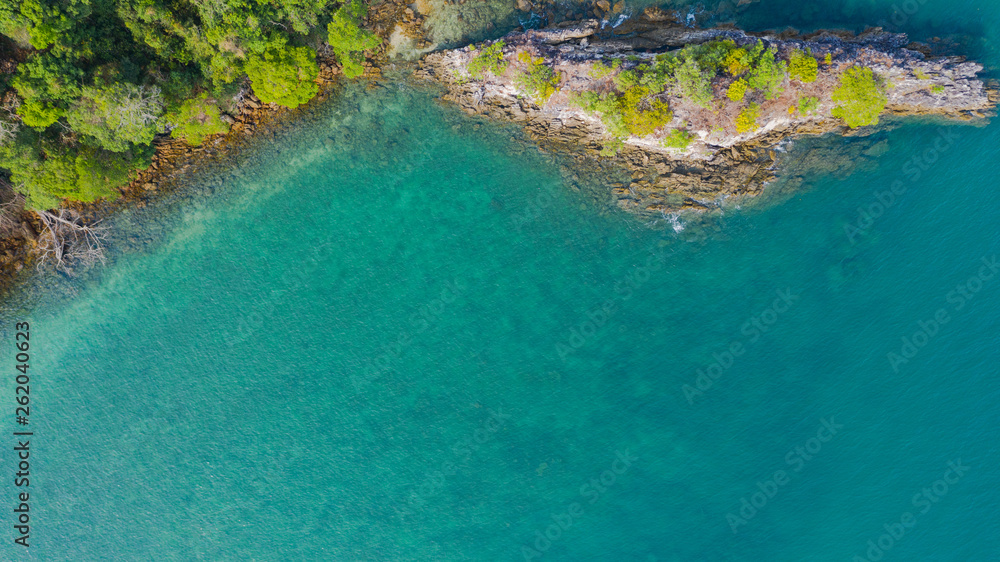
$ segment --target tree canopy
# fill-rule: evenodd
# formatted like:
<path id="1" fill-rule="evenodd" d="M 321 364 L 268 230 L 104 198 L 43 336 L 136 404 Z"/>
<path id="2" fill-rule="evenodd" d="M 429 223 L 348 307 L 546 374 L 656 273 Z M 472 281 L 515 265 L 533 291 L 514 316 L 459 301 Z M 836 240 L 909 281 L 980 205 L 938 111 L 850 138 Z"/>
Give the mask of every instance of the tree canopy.
<path id="1" fill-rule="evenodd" d="M 223 113 L 235 110 L 235 99 L 247 78 L 259 99 L 293 108 L 307 102 L 318 92 L 316 49 L 320 48 L 323 28 L 348 77 L 361 74 L 361 52 L 379 45 L 381 39 L 361 27 L 368 10 L 360 0 L 341 2 L 334 0 L 5 0 L 0 3 L 0 34 L 19 46 L 24 55 L 14 74 L 0 76 L 0 98 L 7 100 L 0 110 L 0 176 L 7 175 L 13 185 L 28 196 L 28 204 L 39 209 L 55 206 L 64 198 L 87 201 L 102 197 L 112 197 L 134 169 L 149 164 L 150 144 L 157 135 L 166 133 L 198 145 L 208 136 L 229 130 Z"/>

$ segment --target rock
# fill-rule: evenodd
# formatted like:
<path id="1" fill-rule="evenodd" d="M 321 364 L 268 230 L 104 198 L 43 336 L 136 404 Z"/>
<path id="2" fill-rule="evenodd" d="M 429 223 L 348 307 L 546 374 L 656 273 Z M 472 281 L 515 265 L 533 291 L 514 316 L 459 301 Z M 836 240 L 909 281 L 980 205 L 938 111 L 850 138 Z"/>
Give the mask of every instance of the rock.
<path id="1" fill-rule="evenodd" d="M 448 91 L 443 97 L 469 113 L 520 123 L 541 150 L 553 150 L 576 159 L 577 171 L 612 179 L 631 178 L 632 184 L 615 186 L 613 196 L 623 208 L 661 221 L 664 213 L 688 209 L 703 211 L 716 208 L 726 196 L 756 196 L 775 175 L 772 169 L 782 156 L 774 149 L 787 137 L 835 132 L 857 134 L 865 129 L 847 130 L 843 122 L 826 114 L 788 114 L 789 100 L 762 101 L 762 127 L 737 136 L 733 131 L 738 106 L 724 103 L 723 110 L 714 113 L 668 91 L 660 94 L 670 105 L 675 121 L 645 137 L 627 139 L 614 158 L 598 154 L 611 140 L 599 118 L 568 102 L 570 93 L 607 87 L 590 73 L 594 61 L 617 59 L 628 65 L 640 57 L 686 45 L 728 38 L 742 45 L 754 44 L 758 38 L 733 28 L 697 29 L 678 24 L 663 10 L 647 8 L 641 17 L 630 19 L 598 36 L 599 22 L 595 19 L 563 23 L 547 28 L 506 35 L 507 45 L 541 56 L 562 75 L 561 92 L 540 105 L 523 97 L 512 76 L 491 77 L 485 82 L 453 81 L 454 73 L 464 71 L 471 49 L 434 52 L 421 60 L 417 76 L 439 81 Z M 992 114 L 1000 89 L 995 85 L 987 87 L 976 77 L 982 66 L 956 58 L 932 58 L 905 48 L 906 36 L 872 29 L 860 35 L 821 31 L 802 38 L 793 30 L 786 30 L 781 37 L 764 35 L 782 53 L 806 47 L 819 54 L 833 53 L 834 61 L 822 70 L 825 75 L 856 64 L 869 66 L 892 82 L 886 113 L 901 115 L 940 115 L 956 120 Z M 696 135 L 687 152 L 663 149 L 661 142 L 665 129 L 682 128 Z M 821 80 L 808 86 L 808 93 L 828 100 L 837 81 Z M 933 70 L 933 83 L 915 78 L 914 69 L 925 67 L 928 74 Z M 715 79 L 716 96 L 723 92 L 730 78 L 720 76 Z M 603 0 L 593 11 L 599 16 L 612 10 L 609 1 Z M 947 86 L 940 95 L 931 95 L 929 83 Z M 872 148 L 872 158 L 885 149 L 883 145 Z M 805 87 L 793 82 L 789 90 Z"/>
<path id="2" fill-rule="evenodd" d="M 608 12 L 611 8 L 610 4 L 608 0 L 599 0 L 596 2 L 596 6 L 600 8 L 603 12 Z"/>
<path id="3" fill-rule="evenodd" d="M 521 11 L 528 12 L 532 11 L 533 7 L 531 3 L 527 0 L 517 0 L 516 4 L 516 8 Z"/>

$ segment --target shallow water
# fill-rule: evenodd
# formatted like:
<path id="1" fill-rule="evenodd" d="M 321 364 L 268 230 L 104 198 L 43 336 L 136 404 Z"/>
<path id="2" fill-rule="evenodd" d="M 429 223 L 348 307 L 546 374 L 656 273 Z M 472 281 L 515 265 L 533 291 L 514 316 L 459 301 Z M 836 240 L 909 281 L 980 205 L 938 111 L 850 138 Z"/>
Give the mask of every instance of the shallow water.
<path id="1" fill-rule="evenodd" d="M 885 560 L 988 560 L 1000 549 L 994 523 L 999 493 L 996 368 L 1000 275 L 971 282 L 1000 250 L 996 172 L 1000 126 L 943 129 L 936 123 L 909 123 L 873 138 L 825 139 L 818 142 L 879 147 L 854 174 L 796 169 L 805 184 L 772 207 L 732 201 L 717 218 L 643 224 L 607 205 L 596 185 L 568 186 L 556 159 L 526 147 L 515 129 L 471 121 L 409 84 L 390 81 L 387 88 L 351 88 L 316 111 L 316 123 L 287 134 L 233 171 L 211 195 L 173 206 L 167 216 L 136 210 L 116 218 L 118 240 L 114 262 L 76 283 L 55 285 L 25 313 L 5 312 L 8 337 L 14 317 L 31 321 L 33 359 L 32 560 L 83 560 L 851 560 L 911 512 L 916 524 L 882 543 Z M 945 487 L 936 483 L 958 459 L 969 468 Z M 992 6 L 977 24 L 994 29 L 999 15 Z M 870 227 L 858 213 L 886 205 Z M 25 557 L 6 537 L 2 558 Z M 913 358 L 893 364 L 887 354 L 905 352 Z M 927 2 L 926 14 L 955 3 Z M 942 133 L 948 148 L 929 153 Z M 893 201 L 882 192 L 899 180 Z M 948 321 L 929 324 L 942 308 Z M 9 376 L 1 396 L 14 396 Z M 903 337 L 924 345 L 906 350 Z"/>

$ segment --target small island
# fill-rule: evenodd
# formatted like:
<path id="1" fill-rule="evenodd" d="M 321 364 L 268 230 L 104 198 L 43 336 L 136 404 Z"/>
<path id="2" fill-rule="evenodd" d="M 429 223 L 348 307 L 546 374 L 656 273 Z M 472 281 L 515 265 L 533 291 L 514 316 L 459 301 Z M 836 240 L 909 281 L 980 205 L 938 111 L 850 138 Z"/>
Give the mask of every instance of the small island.
<path id="1" fill-rule="evenodd" d="M 753 34 L 732 28 L 694 29 L 676 22 L 657 9 L 650 9 L 614 29 L 596 20 L 565 22 L 553 28 L 514 33 L 496 41 L 427 55 L 418 74 L 446 85 L 446 97 L 470 113 L 521 122 L 540 144 L 568 152 L 583 152 L 594 158 L 612 158 L 628 168 L 633 182 L 613 186 L 620 207 L 640 213 L 660 214 L 685 210 L 708 210 L 727 196 L 757 194 L 774 175 L 775 147 L 792 136 L 852 131 L 878 124 L 884 116 L 931 116 L 963 122 L 980 122 L 991 116 L 999 94 L 977 77 L 983 66 L 959 57 L 931 57 L 905 36 L 874 29 L 858 35 L 825 31 L 803 36 L 792 34 Z"/>

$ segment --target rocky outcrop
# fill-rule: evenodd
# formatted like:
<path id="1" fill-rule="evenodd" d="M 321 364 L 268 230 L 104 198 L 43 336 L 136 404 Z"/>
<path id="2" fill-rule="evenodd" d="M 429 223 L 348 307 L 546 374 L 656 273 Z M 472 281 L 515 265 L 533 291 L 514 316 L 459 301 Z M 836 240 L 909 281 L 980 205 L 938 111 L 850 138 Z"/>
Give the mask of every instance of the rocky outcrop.
<path id="1" fill-rule="evenodd" d="M 830 98 L 846 68 L 860 66 L 870 68 L 887 84 L 885 116 L 923 115 L 972 122 L 990 117 L 997 102 L 997 92 L 976 77 L 983 67 L 960 57 L 928 57 L 904 36 L 875 29 L 859 35 L 826 31 L 804 36 L 753 34 L 730 28 L 694 29 L 678 24 L 652 9 L 642 16 L 611 29 L 594 20 L 562 23 L 555 27 L 504 36 L 504 59 L 510 61 L 505 72 L 477 79 L 470 76 L 466 67 L 481 50 L 471 47 L 434 53 L 423 58 L 417 75 L 446 85 L 445 97 L 467 112 L 522 123 L 539 144 L 577 155 L 581 162 L 601 160 L 600 152 L 614 141 L 600 117 L 574 104 L 574 96 L 584 91 L 606 92 L 614 88 L 605 72 L 593 72 L 598 62 L 605 68 L 615 60 L 621 69 L 630 69 L 653 60 L 656 55 L 690 45 L 725 39 L 749 48 L 760 40 L 785 60 L 793 51 L 807 51 L 819 61 L 818 79 L 807 84 L 785 78 L 783 93 L 773 99 L 756 96 L 760 111 L 756 129 L 741 132 L 736 125 L 738 115 L 748 102 L 730 102 L 725 93 L 733 79 L 722 73 L 712 80 L 715 102 L 708 108 L 699 106 L 668 88 L 657 97 L 669 102 L 673 117 L 669 123 L 647 136 L 626 138 L 613 159 L 626 168 L 632 181 L 612 184 L 619 206 L 643 214 L 661 215 L 686 209 L 711 210 L 725 197 L 755 195 L 774 177 L 776 147 L 790 136 L 830 133 L 859 134 L 830 114 L 836 103 Z M 525 65 L 517 63 L 517 54 L 525 52 L 541 58 L 559 75 L 559 90 L 544 102 L 537 103 L 518 87 L 517 77 Z M 687 149 L 664 148 L 663 139 L 671 129 L 683 129 L 693 136 Z M 807 96 L 816 98 L 819 106 L 805 114 L 798 109 L 798 101 Z"/>

